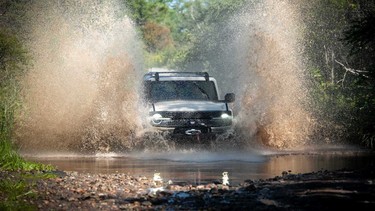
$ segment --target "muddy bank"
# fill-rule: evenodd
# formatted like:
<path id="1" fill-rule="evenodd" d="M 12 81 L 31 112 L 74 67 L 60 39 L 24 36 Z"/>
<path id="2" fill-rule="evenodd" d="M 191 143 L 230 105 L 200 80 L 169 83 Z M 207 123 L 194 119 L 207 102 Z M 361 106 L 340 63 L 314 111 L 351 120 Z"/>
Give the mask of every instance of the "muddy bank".
<path id="1" fill-rule="evenodd" d="M 38 196 L 24 199 L 29 203 L 34 205 L 40 210 L 148 210 L 242 210 L 332 210 L 353 208 L 364 210 L 373 210 L 375 206 L 375 171 L 372 167 L 368 169 L 328 171 L 322 171 L 303 174 L 291 174 L 285 171 L 279 176 L 264 180 L 247 180 L 237 186 L 223 185 L 218 181 L 200 185 L 193 185 L 185 183 L 174 184 L 173 181 L 160 181 L 142 176 L 134 176 L 126 174 L 92 174 L 72 172 L 56 172 L 59 176 L 51 179 L 39 180 L 33 185 L 32 190 Z"/>

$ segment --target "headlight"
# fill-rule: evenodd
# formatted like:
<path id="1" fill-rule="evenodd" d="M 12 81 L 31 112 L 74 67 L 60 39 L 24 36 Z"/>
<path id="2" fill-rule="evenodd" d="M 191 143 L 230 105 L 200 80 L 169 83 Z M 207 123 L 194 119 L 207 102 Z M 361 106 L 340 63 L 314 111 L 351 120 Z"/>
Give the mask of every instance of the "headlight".
<path id="1" fill-rule="evenodd" d="M 157 113 L 153 115 L 152 118 L 152 122 L 155 124 L 160 124 L 162 121 L 162 115 Z"/>
<path id="2" fill-rule="evenodd" d="M 170 121 L 172 119 L 170 118 L 166 118 L 164 117 L 160 114 L 158 113 L 156 113 L 152 115 L 151 120 L 153 124 L 158 125 L 166 121 Z"/>
<path id="3" fill-rule="evenodd" d="M 157 113 L 153 115 L 152 118 L 155 119 L 161 119 L 162 117 L 162 115 Z"/>
<path id="4" fill-rule="evenodd" d="M 221 116 L 222 119 L 227 119 L 232 117 L 226 113 L 223 113 Z"/>

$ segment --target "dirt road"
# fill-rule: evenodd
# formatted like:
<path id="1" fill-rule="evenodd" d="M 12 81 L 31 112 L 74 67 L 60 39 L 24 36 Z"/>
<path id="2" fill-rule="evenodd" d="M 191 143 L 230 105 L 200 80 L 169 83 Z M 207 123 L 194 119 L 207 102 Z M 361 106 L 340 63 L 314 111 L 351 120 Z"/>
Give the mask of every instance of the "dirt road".
<path id="1" fill-rule="evenodd" d="M 141 176 L 133 176 L 125 174 L 88 174 L 73 172 L 56 172 L 60 175 L 56 178 L 38 181 L 31 190 L 37 193 L 37 197 L 27 199 L 28 202 L 34 205 L 40 210 L 213 210 L 335 210 L 344 209 L 375 210 L 375 169 L 368 169 L 329 171 L 322 171 L 303 174 L 290 174 L 286 172 L 277 177 L 265 180 L 248 180 L 237 186 L 229 186 L 214 182 L 202 185 L 180 184 L 173 184 L 173 181 L 159 181 Z"/>

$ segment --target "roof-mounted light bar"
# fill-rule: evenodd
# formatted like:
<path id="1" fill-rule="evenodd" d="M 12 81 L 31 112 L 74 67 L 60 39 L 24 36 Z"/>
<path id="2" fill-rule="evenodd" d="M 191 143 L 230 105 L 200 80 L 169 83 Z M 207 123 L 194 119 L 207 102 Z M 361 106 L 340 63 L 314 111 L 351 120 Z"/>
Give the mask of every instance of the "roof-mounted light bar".
<path id="1" fill-rule="evenodd" d="M 159 81 L 161 76 L 168 77 L 168 76 L 173 77 L 204 77 L 206 81 L 209 81 L 209 74 L 206 72 L 150 72 L 151 77 L 154 77 L 156 81 Z"/>

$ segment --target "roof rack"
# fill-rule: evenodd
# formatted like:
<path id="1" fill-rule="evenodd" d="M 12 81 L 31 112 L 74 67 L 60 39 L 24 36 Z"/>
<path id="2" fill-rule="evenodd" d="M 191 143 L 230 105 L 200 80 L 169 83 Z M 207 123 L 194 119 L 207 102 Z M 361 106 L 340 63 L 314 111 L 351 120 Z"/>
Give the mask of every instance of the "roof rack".
<path id="1" fill-rule="evenodd" d="M 160 77 L 160 76 L 169 77 L 167 76 L 174 77 L 204 77 L 206 81 L 209 81 L 209 74 L 206 72 L 150 72 L 146 74 L 148 75 L 155 78 L 156 81 L 159 81 Z"/>

